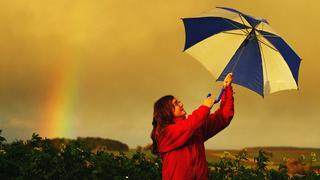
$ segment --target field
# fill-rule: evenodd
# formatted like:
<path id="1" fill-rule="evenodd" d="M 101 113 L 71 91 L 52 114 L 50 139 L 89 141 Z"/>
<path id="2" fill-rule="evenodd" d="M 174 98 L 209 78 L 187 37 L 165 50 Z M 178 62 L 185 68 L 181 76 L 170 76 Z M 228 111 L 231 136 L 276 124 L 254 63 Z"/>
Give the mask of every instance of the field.
<path id="1" fill-rule="evenodd" d="M 266 151 L 270 158 L 270 163 L 269 161 L 268 166 L 272 166 L 273 167 L 277 166 L 285 160 L 292 158 L 295 159 L 301 159 L 303 163 L 304 162 L 308 164 L 310 164 L 311 160 L 311 153 L 315 153 L 317 156 L 317 161 L 312 163 L 312 166 L 319 167 L 320 165 L 319 157 L 320 155 L 320 149 L 312 148 L 308 148 L 288 147 L 256 147 L 252 148 L 244 148 L 247 150 L 248 154 L 248 158 L 249 162 L 246 164 L 253 164 L 254 160 L 254 159 L 258 154 L 259 149 L 264 149 L 262 150 Z M 242 150 L 231 150 L 225 149 L 227 150 L 206 150 L 206 154 L 208 162 L 218 162 L 222 156 L 226 153 L 230 153 L 232 158 Z"/>

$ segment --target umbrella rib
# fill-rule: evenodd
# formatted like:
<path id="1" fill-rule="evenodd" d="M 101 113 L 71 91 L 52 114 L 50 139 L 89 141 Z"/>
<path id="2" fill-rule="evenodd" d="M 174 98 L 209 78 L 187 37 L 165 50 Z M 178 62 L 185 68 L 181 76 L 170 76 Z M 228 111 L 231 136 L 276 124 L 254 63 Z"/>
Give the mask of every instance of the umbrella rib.
<path id="1" fill-rule="evenodd" d="M 237 65 L 240 58 L 245 47 L 242 47 L 241 52 L 240 50 L 239 56 L 238 56 L 236 61 L 231 70 L 231 72 L 232 74 L 234 70 Z"/>
<path id="2" fill-rule="evenodd" d="M 222 18 L 223 20 L 235 27 L 245 33 L 248 33 L 242 29 L 234 24 L 228 21 L 224 18 Z"/>
<path id="3" fill-rule="evenodd" d="M 263 73 L 265 73 L 265 75 L 266 79 L 264 79 L 264 78 L 263 76 L 263 80 L 267 81 L 266 82 L 268 81 L 268 72 L 266 71 L 268 71 L 266 66 L 265 57 L 262 46 L 258 43 L 258 47 L 257 47 L 260 51 L 262 55 L 262 61 L 264 68 L 263 69 Z M 265 86 L 264 82 L 263 82 L 263 86 Z M 265 95 L 265 92 L 264 93 Z"/>
<path id="4" fill-rule="evenodd" d="M 259 39 L 257 39 L 259 42 L 274 50 L 278 52 L 279 52 L 279 51 L 271 46 L 264 42 Z"/>
<path id="5" fill-rule="evenodd" d="M 228 34 L 239 35 L 246 36 L 247 34 L 236 33 L 228 32 L 224 31 L 226 32 L 221 32 L 224 33 Z"/>
<path id="6" fill-rule="evenodd" d="M 240 14 L 238 14 L 244 26 L 245 25 L 246 26 Z M 246 29 L 245 29 L 247 32 L 249 35 L 249 31 Z"/>
<path id="7" fill-rule="evenodd" d="M 268 37 L 273 37 L 278 38 L 278 36 L 270 35 L 259 35 L 257 36 Z"/>

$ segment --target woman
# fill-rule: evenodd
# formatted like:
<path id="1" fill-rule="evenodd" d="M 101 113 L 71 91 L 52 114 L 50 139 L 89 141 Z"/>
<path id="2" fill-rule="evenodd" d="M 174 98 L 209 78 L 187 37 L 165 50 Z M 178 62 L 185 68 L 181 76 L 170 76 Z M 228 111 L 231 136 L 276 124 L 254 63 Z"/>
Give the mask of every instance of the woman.
<path id="1" fill-rule="evenodd" d="M 208 169 L 205 154 L 204 142 L 228 126 L 234 114 L 233 90 L 231 85 L 233 78 L 231 73 L 226 76 L 223 85 L 225 89 L 221 99 L 220 108 L 210 115 L 210 110 L 214 103 L 214 99 L 210 97 L 206 99 L 202 105 L 186 118 L 186 113 L 183 107 L 183 104 L 174 97 L 170 95 L 162 97 L 154 104 L 153 125 L 153 129 L 151 135 L 153 141 L 152 152 L 155 154 L 160 155 L 163 163 L 162 172 L 162 176 L 164 180 L 175 179 L 175 180 L 208 179 Z"/>

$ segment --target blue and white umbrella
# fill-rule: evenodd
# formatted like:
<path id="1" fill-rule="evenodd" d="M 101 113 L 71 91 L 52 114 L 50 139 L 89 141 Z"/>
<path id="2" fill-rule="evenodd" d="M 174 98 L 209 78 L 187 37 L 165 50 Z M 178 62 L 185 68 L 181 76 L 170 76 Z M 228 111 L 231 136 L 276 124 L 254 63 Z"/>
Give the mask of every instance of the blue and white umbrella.
<path id="1" fill-rule="evenodd" d="M 234 76 L 233 83 L 246 87 L 254 91 L 263 96 L 279 91 L 290 89 L 298 89 L 298 76 L 301 59 L 287 43 L 271 28 L 266 20 L 250 16 L 230 8 L 218 7 L 216 9 L 196 17 L 182 18 L 185 27 L 186 35 L 186 41 L 184 51 L 200 61 L 217 79 L 217 81 L 222 81 L 228 73 L 232 72 Z"/>

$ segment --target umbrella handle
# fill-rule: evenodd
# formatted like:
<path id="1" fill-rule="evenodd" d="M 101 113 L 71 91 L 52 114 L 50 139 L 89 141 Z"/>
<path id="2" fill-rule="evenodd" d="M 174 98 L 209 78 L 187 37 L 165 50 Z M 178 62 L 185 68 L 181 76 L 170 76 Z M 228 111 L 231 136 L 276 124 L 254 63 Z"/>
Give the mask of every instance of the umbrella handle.
<path id="1" fill-rule="evenodd" d="M 224 88 L 222 88 L 220 93 L 218 97 L 215 101 L 214 104 L 218 103 L 221 99 L 222 96 L 224 92 Z M 210 97 L 211 95 L 211 93 L 208 93 L 207 97 Z"/>
<path id="2" fill-rule="evenodd" d="M 223 88 L 222 88 L 220 93 L 217 99 L 215 100 L 215 104 L 219 102 L 220 102 L 220 101 L 225 89 Z"/>

